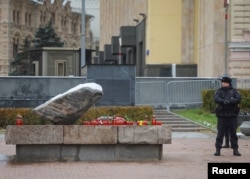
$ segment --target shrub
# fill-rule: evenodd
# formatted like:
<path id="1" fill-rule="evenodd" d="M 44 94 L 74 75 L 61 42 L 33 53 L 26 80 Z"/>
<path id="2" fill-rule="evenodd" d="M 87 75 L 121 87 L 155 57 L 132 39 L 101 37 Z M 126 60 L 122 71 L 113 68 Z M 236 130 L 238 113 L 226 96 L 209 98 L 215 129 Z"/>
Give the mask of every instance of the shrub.
<path id="1" fill-rule="evenodd" d="M 89 121 L 101 116 L 116 116 L 125 117 L 133 121 L 144 120 L 144 116 L 148 116 L 150 120 L 153 114 L 153 108 L 149 106 L 133 107 L 135 106 L 128 106 L 118 107 L 112 106 L 110 107 L 92 107 L 77 120 L 75 124 L 82 124 L 84 120 L 85 121 Z M 38 125 L 51 124 L 53 123 L 48 120 L 40 118 L 37 114 L 33 112 L 31 108 L 0 108 L 0 128 L 6 128 L 7 125 L 15 125 L 17 115 L 21 115 L 23 117 L 23 121 L 24 125 Z"/>
<path id="2" fill-rule="evenodd" d="M 21 115 L 23 118 L 23 123 L 28 125 L 31 124 L 35 125 L 43 123 L 41 122 L 43 121 L 39 118 L 40 117 L 33 112 L 32 113 L 32 109 L 28 108 L 1 108 L 0 111 L 0 128 L 6 128 L 7 125 L 15 125 L 17 115 Z"/>
<path id="3" fill-rule="evenodd" d="M 208 89 L 210 90 L 203 90 L 202 93 L 202 97 L 203 107 L 204 109 L 209 111 L 213 113 L 215 112 L 216 104 L 214 101 L 214 94 L 216 90 L 212 89 Z M 241 95 L 242 99 L 240 105 L 241 112 L 249 112 L 250 110 L 250 90 L 248 89 L 238 89 Z"/>

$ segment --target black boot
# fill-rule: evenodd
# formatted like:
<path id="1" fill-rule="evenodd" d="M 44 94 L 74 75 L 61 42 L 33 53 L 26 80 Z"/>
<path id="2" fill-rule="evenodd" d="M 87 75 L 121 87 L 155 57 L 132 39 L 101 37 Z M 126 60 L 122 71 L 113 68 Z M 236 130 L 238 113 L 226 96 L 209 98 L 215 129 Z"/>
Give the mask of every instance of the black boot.
<path id="1" fill-rule="evenodd" d="M 229 148 L 229 146 L 230 148 L 229 143 L 225 143 L 225 145 L 221 147 L 224 148 Z"/>
<path id="2" fill-rule="evenodd" d="M 237 156 L 241 156 L 241 155 L 238 150 L 239 149 L 234 149 L 233 151 L 233 155 Z"/>
<path id="3" fill-rule="evenodd" d="M 220 149 L 216 149 L 216 153 L 215 151 L 214 156 L 220 156 Z"/>

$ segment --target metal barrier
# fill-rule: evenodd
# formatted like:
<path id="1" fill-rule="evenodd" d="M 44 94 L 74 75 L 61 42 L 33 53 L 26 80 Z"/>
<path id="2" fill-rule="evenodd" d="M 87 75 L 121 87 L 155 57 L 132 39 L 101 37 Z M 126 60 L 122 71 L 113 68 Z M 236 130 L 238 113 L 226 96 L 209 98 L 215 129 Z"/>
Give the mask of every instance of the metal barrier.
<path id="1" fill-rule="evenodd" d="M 174 106 L 179 107 L 185 105 L 202 104 L 202 98 L 201 94 L 202 90 L 207 89 L 218 89 L 221 85 L 220 80 L 216 79 L 209 79 L 207 80 L 183 80 L 169 81 L 171 80 L 154 81 L 136 82 L 136 86 L 135 95 L 136 98 L 135 103 L 137 105 L 150 105 L 156 108 L 165 108 L 168 110 Z"/>
<path id="2" fill-rule="evenodd" d="M 219 80 L 187 80 L 183 81 L 171 81 L 166 84 L 166 96 L 167 102 L 166 107 L 169 111 L 171 106 L 181 106 L 185 105 L 202 104 L 202 98 L 201 94 L 202 90 L 209 89 L 218 89 L 221 85 L 221 81 Z"/>
<path id="3" fill-rule="evenodd" d="M 241 79 L 237 80 L 237 88 L 240 89 L 250 89 L 250 79 Z"/>
<path id="4" fill-rule="evenodd" d="M 135 103 L 137 105 L 151 105 L 158 108 L 162 108 L 161 107 L 166 105 L 166 97 L 165 93 L 166 89 L 166 81 L 152 81 L 148 82 L 136 82 L 135 89 L 135 98 L 136 96 Z"/>
<path id="5" fill-rule="evenodd" d="M 65 77 L 61 78 L 49 77 L 1 77 L 0 80 L 2 87 L 0 94 L 0 107 L 34 107 L 43 103 L 50 98 L 65 91 L 78 84 L 86 82 L 96 82 L 102 85 L 105 92 L 101 102 L 101 104 L 110 105 L 144 105 L 151 106 L 157 109 L 161 108 L 169 110 L 172 107 L 180 107 L 199 104 L 202 104 L 201 93 L 203 89 L 214 89 L 219 88 L 221 84 L 220 79 L 216 78 L 203 78 L 189 77 L 191 78 L 178 77 L 174 78 L 170 77 L 143 77 L 129 78 L 129 83 L 126 78 L 118 78 L 114 79 L 115 83 L 111 79 L 109 84 L 107 78 L 97 78 L 94 80 L 83 77 Z M 237 80 L 233 79 L 233 86 L 238 88 L 246 89 L 250 89 L 250 79 Z M 118 91 L 114 98 L 112 95 L 117 89 L 125 91 Z M 104 81 L 106 83 L 100 83 L 100 80 Z"/>

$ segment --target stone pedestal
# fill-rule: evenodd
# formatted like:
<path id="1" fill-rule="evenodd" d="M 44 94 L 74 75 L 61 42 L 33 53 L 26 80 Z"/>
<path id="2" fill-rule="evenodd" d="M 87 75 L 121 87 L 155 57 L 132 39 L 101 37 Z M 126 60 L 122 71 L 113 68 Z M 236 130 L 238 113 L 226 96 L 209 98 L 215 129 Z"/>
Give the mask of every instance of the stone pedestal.
<path id="1" fill-rule="evenodd" d="M 240 125 L 239 129 L 240 128 L 241 133 L 242 133 L 247 136 L 250 136 L 250 121 L 242 121 L 244 122 Z"/>
<path id="2" fill-rule="evenodd" d="M 72 125 L 33 125 L 13 126 L 11 125 L 6 127 L 6 133 L 5 138 L 6 144 L 16 145 L 16 160 L 19 161 L 93 161 L 114 161 L 161 160 L 162 158 L 163 144 L 171 144 L 171 127 L 166 125 L 158 126 L 94 126 Z"/>

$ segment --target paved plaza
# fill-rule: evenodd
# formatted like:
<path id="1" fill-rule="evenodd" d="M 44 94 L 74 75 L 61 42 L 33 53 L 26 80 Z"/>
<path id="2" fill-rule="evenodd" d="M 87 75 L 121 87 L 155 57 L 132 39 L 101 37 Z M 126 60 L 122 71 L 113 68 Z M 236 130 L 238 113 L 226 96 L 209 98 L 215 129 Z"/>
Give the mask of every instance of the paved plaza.
<path id="1" fill-rule="evenodd" d="M 232 149 L 222 149 L 221 156 L 214 156 L 213 154 L 215 150 L 214 143 L 216 134 L 213 132 L 185 132 L 181 133 L 175 132 L 172 135 L 172 144 L 164 144 L 163 149 L 163 159 L 159 161 L 127 162 L 63 162 L 21 163 L 14 162 L 13 160 L 15 153 L 15 145 L 6 145 L 5 142 L 4 133 L 0 133 L 0 179 L 78 179 L 82 178 L 87 179 L 134 179 L 203 179 L 207 179 L 207 166 L 209 162 L 240 162 L 250 162 L 250 137 L 241 135 L 239 135 L 239 150 L 242 155 L 241 157 L 233 156 L 232 153 L 233 153 Z"/>

